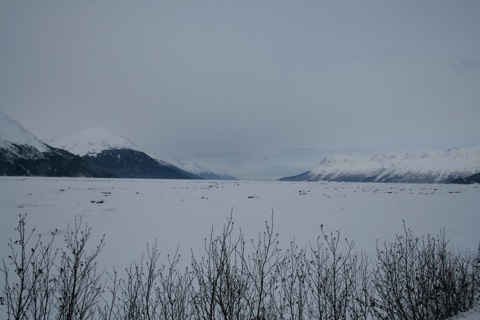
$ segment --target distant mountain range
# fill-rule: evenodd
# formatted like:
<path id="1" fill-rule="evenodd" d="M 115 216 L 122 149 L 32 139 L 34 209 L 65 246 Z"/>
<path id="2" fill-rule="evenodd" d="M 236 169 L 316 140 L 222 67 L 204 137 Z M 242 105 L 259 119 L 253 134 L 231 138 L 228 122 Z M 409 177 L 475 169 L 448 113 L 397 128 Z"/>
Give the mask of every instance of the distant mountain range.
<path id="1" fill-rule="evenodd" d="M 458 182 L 462 179 L 480 172 L 480 147 L 465 149 L 451 149 L 443 151 L 430 149 L 416 152 L 394 153 L 379 153 L 371 155 L 360 155 L 356 156 L 344 155 L 338 155 L 325 158 L 318 166 L 311 170 L 295 176 L 282 178 L 281 181 L 323 181 L 356 182 L 384 182 L 407 183 L 445 183 Z"/>
<path id="2" fill-rule="evenodd" d="M 227 174 L 201 168 L 198 164 L 159 159 L 142 151 L 131 141 L 100 127 L 92 128 L 46 143 L 37 137 L 8 115 L 0 110 L 0 175 L 31 176 L 140 178 L 171 179 L 200 179 L 231 180 L 235 178 Z M 357 182 L 432 183 L 471 183 L 480 182 L 480 147 L 465 149 L 452 149 L 441 151 L 430 149 L 416 152 L 394 153 L 380 153 L 368 155 L 337 155 L 325 158 L 316 168 L 295 176 L 282 178 L 281 181 L 334 181 Z"/>
<path id="3" fill-rule="evenodd" d="M 101 177 L 132 178 L 181 179 L 235 179 L 230 176 L 203 169 L 196 165 L 194 172 L 188 172 L 188 166 L 181 168 L 171 163 L 159 160 L 139 150 L 135 144 L 129 140 L 100 127 L 88 129 L 72 135 L 46 143 L 39 139 L 14 119 L 0 110 L 0 175 L 35 176 Z"/>

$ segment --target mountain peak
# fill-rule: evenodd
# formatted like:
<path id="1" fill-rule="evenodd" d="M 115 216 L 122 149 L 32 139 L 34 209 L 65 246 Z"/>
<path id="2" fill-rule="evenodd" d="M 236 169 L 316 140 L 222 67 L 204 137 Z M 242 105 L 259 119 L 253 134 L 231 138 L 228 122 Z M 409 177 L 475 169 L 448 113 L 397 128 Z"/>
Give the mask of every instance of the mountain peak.
<path id="1" fill-rule="evenodd" d="M 39 139 L 32 133 L 25 128 L 18 122 L 2 111 L 0 109 L 0 148 L 10 149 L 8 150 L 14 151 L 13 145 L 33 147 L 34 148 L 41 152 L 48 151 L 48 146 L 43 142 Z"/>
<path id="2" fill-rule="evenodd" d="M 92 127 L 56 140 L 51 143 L 56 147 L 67 150 L 72 153 L 82 156 L 87 155 L 95 156 L 105 150 L 118 149 L 128 149 L 137 150 L 138 148 L 133 142 L 126 138 L 118 135 L 109 130 L 102 127 Z"/>

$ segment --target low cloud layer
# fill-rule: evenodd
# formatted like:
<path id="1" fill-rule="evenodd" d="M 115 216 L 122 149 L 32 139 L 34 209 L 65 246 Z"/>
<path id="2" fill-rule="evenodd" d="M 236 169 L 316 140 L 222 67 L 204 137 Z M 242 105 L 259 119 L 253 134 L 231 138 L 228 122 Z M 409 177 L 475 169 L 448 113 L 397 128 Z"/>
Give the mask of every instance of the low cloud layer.
<path id="1" fill-rule="evenodd" d="M 111 1 L 8 0 L 0 2 L 0 108 L 37 133 L 58 137 L 93 126 L 102 126 L 131 139 L 141 148 L 160 157 L 195 161 L 203 166 L 221 169 L 241 178 L 273 178 L 308 170 L 326 155 L 335 152 L 462 147 L 479 145 L 480 91 L 480 44 L 478 40 L 480 3 L 470 1 L 336 2 L 310 1 Z"/>

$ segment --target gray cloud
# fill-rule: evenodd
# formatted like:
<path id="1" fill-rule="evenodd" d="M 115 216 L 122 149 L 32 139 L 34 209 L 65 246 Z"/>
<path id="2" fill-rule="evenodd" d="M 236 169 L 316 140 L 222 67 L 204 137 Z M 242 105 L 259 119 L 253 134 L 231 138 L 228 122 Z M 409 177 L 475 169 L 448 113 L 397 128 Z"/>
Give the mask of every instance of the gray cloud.
<path id="1" fill-rule="evenodd" d="M 478 74 L 480 71 L 480 59 L 476 60 L 477 59 L 472 59 L 460 57 L 456 57 L 453 66 L 457 73 L 457 76 L 463 76 L 465 72 L 470 72 Z"/>
<path id="2" fill-rule="evenodd" d="M 441 148 L 478 145 L 480 133 L 477 123 L 480 116 L 480 82 L 479 3 L 466 1 L 341 2 L 303 1 L 126 1 L 98 0 L 94 2 L 46 0 L 42 1 L 7 0 L 0 2 L 0 108 L 34 131 L 56 136 L 61 136 L 93 126 L 103 126 L 129 138 L 142 148 L 161 157 L 197 161 L 200 165 L 217 167 L 246 178 L 282 176 L 308 170 L 329 153 L 353 150 L 390 150 L 429 147 Z"/>

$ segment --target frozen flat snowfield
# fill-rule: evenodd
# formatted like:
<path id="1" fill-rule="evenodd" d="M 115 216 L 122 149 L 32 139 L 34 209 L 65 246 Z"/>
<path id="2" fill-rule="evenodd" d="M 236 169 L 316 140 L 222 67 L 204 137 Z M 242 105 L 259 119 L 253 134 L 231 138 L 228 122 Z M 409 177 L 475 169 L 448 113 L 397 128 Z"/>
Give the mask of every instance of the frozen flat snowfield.
<path id="1" fill-rule="evenodd" d="M 305 246 L 318 237 L 321 223 L 327 232 L 341 230 L 342 236 L 354 241 L 356 249 L 374 254 L 377 240 L 393 240 L 395 233 L 401 233 L 403 228 L 402 221 L 417 235 L 438 233 L 443 227 L 452 245 L 476 251 L 480 240 L 480 188 L 476 185 L 447 185 L 293 182 L 144 180 L 0 177 L 0 254 L 3 259 L 8 255 L 7 240 L 15 236 L 14 229 L 18 221 L 18 215 L 27 213 L 27 227 L 36 227 L 41 234 L 47 236 L 57 227 L 60 236 L 68 224 L 73 224 L 75 217 L 80 216 L 92 229 L 91 245 L 95 245 L 102 234 L 106 235 L 106 245 L 97 261 L 108 269 L 115 265 L 117 269 L 124 269 L 134 260 L 140 260 L 141 254 L 146 251 L 146 242 L 153 244 L 156 240 L 162 254 L 172 254 L 179 245 L 185 265 L 189 263 L 191 248 L 197 256 L 203 255 L 203 243 L 214 227 L 214 234 L 219 234 L 224 223 L 232 211 L 236 227 L 241 229 L 248 238 L 255 238 L 262 230 L 274 211 L 274 227 L 280 235 L 280 247 L 286 248 L 294 236 L 298 245 Z"/>
<path id="2" fill-rule="evenodd" d="M 8 239 L 17 237 L 14 230 L 18 222 L 18 215 L 27 213 L 27 228 L 36 227 L 38 232 L 48 238 L 52 230 L 59 229 L 57 240 L 61 246 L 67 224 L 73 224 L 76 217 L 81 217 L 92 229 L 91 248 L 105 233 L 106 245 L 96 262 L 110 270 L 114 265 L 118 271 L 127 268 L 133 260 L 140 261 L 141 255 L 146 252 L 146 242 L 152 244 L 156 241 L 163 256 L 174 253 L 177 247 L 182 255 L 181 263 L 188 266 L 192 249 L 197 257 L 202 256 L 204 239 L 209 237 L 213 226 L 215 235 L 219 234 L 224 223 L 232 211 L 236 227 L 241 228 L 246 237 L 255 238 L 262 230 L 274 211 L 274 227 L 280 235 L 280 248 L 287 248 L 294 236 L 298 245 L 307 246 L 319 236 L 322 223 L 327 232 L 341 230 L 342 236 L 354 241 L 356 250 L 374 254 L 377 241 L 393 240 L 395 233 L 403 233 L 403 219 L 416 236 L 424 234 L 438 234 L 444 227 L 447 237 L 455 247 L 476 251 L 480 240 L 480 189 L 478 185 L 458 185 L 292 182 L 149 180 L 92 179 L 0 177 L 0 257 L 5 260 L 9 253 L 7 245 Z M 464 315 L 465 319 L 478 319 L 479 312 L 471 311 Z M 4 280 L 2 276 L 0 284 L 3 290 Z"/>

